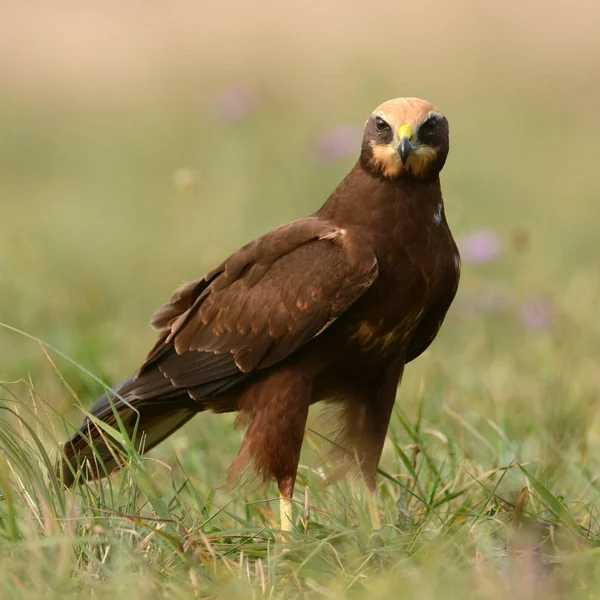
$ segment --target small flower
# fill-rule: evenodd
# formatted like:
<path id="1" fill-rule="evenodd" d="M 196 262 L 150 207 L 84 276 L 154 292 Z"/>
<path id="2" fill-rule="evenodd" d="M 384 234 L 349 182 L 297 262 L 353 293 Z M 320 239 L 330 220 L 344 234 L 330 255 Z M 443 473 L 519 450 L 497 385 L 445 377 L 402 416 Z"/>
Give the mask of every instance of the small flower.
<path id="1" fill-rule="evenodd" d="M 258 107 L 258 95 L 255 90 L 245 87 L 239 87 L 231 88 L 223 92 L 216 98 L 214 106 L 216 112 L 219 117 L 229 122 L 233 122 L 241 120 L 249 116 Z"/>
<path id="2" fill-rule="evenodd" d="M 316 150 L 318 157 L 324 162 L 332 162 L 356 155 L 359 146 L 361 135 L 361 131 L 353 125 L 341 125 L 325 134 L 317 141 Z"/>
<path id="3" fill-rule="evenodd" d="M 515 249 L 519 254 L 524 254 L 529 250 L 531 242 L 530 241 L 530 234 L 528 230 L 524 227 L 515 227 L 512 232 L 512 242 Z"/>
<path id="4" fill-rule="evenodd" d="M 498 257 L 500 253 L 502 244 L 498 235 L 494 232 L 490 230 L 479 230 L 471 233 L 463 237 L 459 242 L 459 246 L 462 259 L 464 263 L 477 265 L 489 263 Z"/>
<path id="5" fill-rule="evenodd" d="M 540 299 L 530 299 L 522 304 L 519 314 L 520 321 L 527 330 L 532 331 L 538 331 L 546 329 L 549 323 L 551 310 L 547 303 Z"/>
<path id="6" fill-rule="evenodd" d="M 197 172 L 190 168 L 180 168 L 173 174 L 173 182 L 177 191 L 180 196 L 192 196 L 196 195 L 198 188 L 199 176 Z"/>

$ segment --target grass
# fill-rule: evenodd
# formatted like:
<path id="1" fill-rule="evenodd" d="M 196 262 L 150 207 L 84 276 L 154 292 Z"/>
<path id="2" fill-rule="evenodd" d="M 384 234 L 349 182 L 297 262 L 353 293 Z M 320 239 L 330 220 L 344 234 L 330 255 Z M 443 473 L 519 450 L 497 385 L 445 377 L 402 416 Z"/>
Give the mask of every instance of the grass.
<path id="1" fill-rule="evenodd" d="M 590 465 L 573 446 L 560 457 L 540 453 L 538 460 L 527 460 L 517 441 L 509 439 L 501 410 L 490 409 L 484 418 L 436 402 L 434 390 L 423 384 L 415 401 L 415 415 L 397 404 L 380 475 L 380 503 L 385 525 L 381 531 L 372 531 L 360 485 L 351 481 L 325 487 L 318 460 L 303 462 L 299 476 L 296 530 L 289 541 L 281 545 L 273 528 L 277 507 L 273 494 L 233 493 L 207 485 L 205 476 L 224 477 L 214 460 L 202 460 L 202 446 L 211 444 L 209 427 L 202 441 L 195 443 L 188 426 L 189 447 L 172 449 L 171 467 L 152 459 L 142 459 L 130 446 L 124 470 L 107 481 L 84 484 L 75 493 L 63 490 L 54 476 L 47 440 L 55 436 L 43 429 L 40 414 L 47 410 L 44 400 L 31 385 L 29 403 L 11 396 L 8 387 L 0 421 L 0 439 L 5 460 L 0 468 L 1 504 L 2 586 L 3 598 L 52 596 L 64 598 L 103 597 L 126 593 L 131 597 L 262 597 L 349 597 L 365 595 L 409 597 L 461 596 L 468 585 L 473 597 L 554 597 L 581 592 L 584 598 L 598 592 L 595 582 L 598 546 L 597 495 Z M 306 445 L 319 457 L 327 446 L 311 426 Z M 539 450 L 546 447 L 548 431 L 539 430 L 525 438 Z M 451 385 L 444 377 L 438 385 Z"/>
<path id="2" fill-rule="evenodd" d="M 330 471 L 327 415 L 317 407 L 310 415 L 296 494 L 296 532 L 282 545 L 273 528 L 278 509 L 273 488 L 228 490 L 223 485 L 242 438 L 231 416 L 201 415 L 153 452 L 142 458 L 128 445 L 126 468 L 109 479 L 65 491 L 52 473 L 59 446 L 105 384 L 114 385 L 133 371 L 153 342 L 148 317 L 181 281 L 198 277 L 242 243 L 276 225 L 315 210 L 348 169 L 353 158 L 323 164 L 314 153 L 315 139 L 329 128 L 345 122 L 361 124 L 367 110 L 396 92 L 394 77 L 374 77 L 368 92 L 345 79 L 347 93 L 311 104 L 291 101 L 293 90 L 268 88 L 270 77 L 258 76 L 258 89 L 267 89 L 255 112 L 240 122 L 220 122 L 209 110 L 214 89 L 186 89 L 197 101 L 86 105 L 78 113 L 56 104 L 6 100 L 0 110 L 0 177 L 3 201 L 0 225 L 0 571 L 0 597 L 5 598 L 224 598 L 465 598 L 594 598 L 599 594 L 600 503 L 596 480 L 600 457 L 598 275 L 597 201 L 600 185 L 595 177 L 597 126 L 587 111 L 568 112 L 569 138 L 556 158 L 556 124 L 564 121 L 570 90 L 554 90 L 552 96 L 518 73 L 492 94 L 471 79 L 472 103 L 466 107 L 460 87 L 432 89 L 430 95 L 450 116 L 453 149 L 442 179 L 449 219 L 457 238 L 479 229 L 491 229 L 503 243 L 498 259 L 483 265 L 464 264 L 460 293 L 433 348 L 407 369 L 390 427 L 379 476 L 379 506 L 385 526 L 372 532 L 362 486 L 353 480 L 324 485 Z M 544 313 L 538 327 L 523 321 L 523 308 L 533 302 Z"/>

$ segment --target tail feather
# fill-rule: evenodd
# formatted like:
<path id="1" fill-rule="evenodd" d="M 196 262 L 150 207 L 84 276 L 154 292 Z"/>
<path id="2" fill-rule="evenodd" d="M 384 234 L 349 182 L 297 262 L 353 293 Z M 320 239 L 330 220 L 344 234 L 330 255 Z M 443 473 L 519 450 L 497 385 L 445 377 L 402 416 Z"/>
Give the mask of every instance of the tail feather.
<path id="1" fill-rule="evenodd" d="M 61 474 L 65 484 L 71 486 L 74 482 L 76 473 L 80 471 L 85 480 L 109 475 L 120 464 L 119 456 L 125 452 L 97 422 L 102 422 L 119 431 L 118 417 L 130 438 L 135 434 L 135 443 L 138 450 L 148 451 L 178 429 L 199 412 L 207 410 L 219 413 L 237 411 L 237 398 L 239 394 L 234 388 L 245 381 L 248 375 L 240 372 L 234 364 L 235 374 L 222 367 L 214 379 L 198 378 L 199 384 L 189 387 L 181 385 L 166 373 L 162 363 L 134 375 L 122 383 L 117 389 L 118 395 L 102 395 L 94 404 L 89 411 L 93 419 L 87 417 L 69 442 L 64 445 L 62 458 L 57 466 L 57 474 Z M 184 366 L 189 364 L 195 365 L 198 361 L 195 356 L 190 359 L 184 358 Z M 164 361 L 170 360 L 170 354 L 166 354 Z M 208 364 L 210 357 L 202 359 Z"/>
<path id="2" fill-rule="evenodd" d="M 115 396 L 110 400 L 106 394 L 100 397 L 90 410 L 90 415 L 119 431 L 118 416 L 127 434 L 134 442 L 138 450 L 148 451 L 182 426 L 196 414 L 204 409 L 201 403 L 195 402 L 186 393 L 164 399 L 155 399 L 151 402 L 141 402 L 133 398 L 129 398 L 119 390 L 126 402 Z M 123 455 L 125 450 L 105 431 L 87 416 L 72 438 L 63 448 L 63 455 L 57 466 L 57 473 L 62 475 L 64 484 L 70 487 L 75 481 L 75 475 L 80 471 L 83 479 L 91 480 L 108 475 L 120 465 L 119 456 Z"/>

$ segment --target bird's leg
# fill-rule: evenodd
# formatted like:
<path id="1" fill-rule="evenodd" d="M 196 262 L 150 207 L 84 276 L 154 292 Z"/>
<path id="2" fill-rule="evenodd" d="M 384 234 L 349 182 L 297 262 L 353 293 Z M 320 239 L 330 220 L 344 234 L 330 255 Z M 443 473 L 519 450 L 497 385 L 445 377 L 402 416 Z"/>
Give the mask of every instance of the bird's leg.
<path id="1" fill-rule="evenodd" d="M 293 530 L 293 499 L 294 478 L 288 476 L 278 482 L 278 484 L 280 495 L 280 531 L 283 533 L 289 532 Z"/>
<path id="2" fill-rule="evenodd" d="M 364 488 L 371 525 L 372 529 L 381 529 L 381 523 L 377 501 L 377 490 L 376 481 L 377 467 L 381 454 L 385 437 L 378 436 L 377 441 L 371 430 L 367 438 L 367 430 L 364 423 L 368 422 L 367 416 L 363 412 L 360 428 L 360 438 L 355 438 L 354 446 L 355 460 L 359 470 Z M 368 439 L 369 444 L 364 443 Z"/>
<path id="3" fill-rule="evenodd" d="M 381 523 L 377 503 L 376 488 L 371 489 L 367 484 L 367 500 L 369 512 L 372 528 L 377 530 L 381 529 Z"/>
<path id="4" fill-rule="evenodd" d="M 402 372 L 403 364 L 397 364 L 385 373 L 383 378 L 373 382 L 363 388 L 355 388 L 353 400 L 348 406 L 344 436 L 345 446 L 353 449 L 355 459 L 366 488 L 368 509 L 373 529 L 380 529 L 381 525 L 376 496 L 376 479 L 378 463 L 381 457 L 395 398 L 397 388 Z"/>
<path id="5" fill-rule="evenodd" d="M 234 473 L 250 462 L 260 474 L 267 478 L 274 478 L 278 484 L 280 495 L 280 528 L 282 532 L 289 532 L 293 530 L 292 509 L 292 499 L 307 417 L 311 398 L 312 380 L 300 369 L 291 367 L 276 372 L 253 386 L 240 401 L 241 411 L 247 414 L 250 422 L 237 460 L 232 468 Z"/>
<path id="6" fill-rule="evenodd" d="M 383 446 L 383 442 L 385 439 L 385 434 L 380 444 L 372 445 L 366 453 L 361 457 L 363 460 L 359 462 L 359 466 L 365 487 L 367 499 L 367 505 L 372 528 L 377 530 L 381 529 L 381 523 L 377 501 L 376 475 L 377 471 L 377 467 Z M 372 444 L 375 440 L 371 439 Z"/>

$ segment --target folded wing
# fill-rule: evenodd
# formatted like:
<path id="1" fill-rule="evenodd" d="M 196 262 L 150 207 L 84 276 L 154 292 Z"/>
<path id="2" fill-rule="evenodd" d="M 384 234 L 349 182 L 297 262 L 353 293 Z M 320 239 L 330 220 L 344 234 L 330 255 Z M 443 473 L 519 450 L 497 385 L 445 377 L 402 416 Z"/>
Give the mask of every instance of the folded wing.
<path id="1" fill-rule="evenodd" d="M 161 331 L 161 337 L 138 373 L 137 379 L 156 366 L 175 388 L 187 387 L 191 397 L 198 398 L 215 393 L 209 388 L 219 380 L 273 366 L 323 331 L 368 289 L 377 276 L 377 260 L 369 248 L 355 246 L 345 231 L 315 217 L 308 217 L 277 229 L 242 248 L 202 280 L 186 284 L 153 316 L 152 325 Z"/>
<path id="2" fill-rule="evenodd" d="M 316 217 L 308 217 L 278 228 L 243 247 L 203 279 L 185 284 L 153 315 L 152 324 L 160 333 L 158 341 L 137 373 L 118 388 L 119 397 L 109 398 L 104 394 L 89 411 L 96 418 L 116 428 L 115 410 L 130 433 L 136 429 L 140 442 L 148 451 L 200 411 L 228 412 L 237 409 L 235 386 L 242 383 L 253 373 L 272 368 L 324 331 L 370 287 L 377 276 L 377 262 L 372 250 L 349 236 L 346 231 Z M 86 418 L 76 434 L 64 447 L 65 458 L 74 466 L 93 456 L 85 437 L 91 438 L 108 471 L 116 465 L 114 456 L 99 428 Z M 65 483 L 72 483 L 74 470 L 65 470 Z M 85 476 L 96 476 L 93 470 Z"/>

